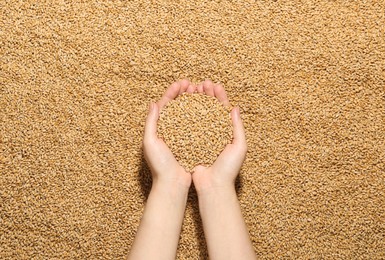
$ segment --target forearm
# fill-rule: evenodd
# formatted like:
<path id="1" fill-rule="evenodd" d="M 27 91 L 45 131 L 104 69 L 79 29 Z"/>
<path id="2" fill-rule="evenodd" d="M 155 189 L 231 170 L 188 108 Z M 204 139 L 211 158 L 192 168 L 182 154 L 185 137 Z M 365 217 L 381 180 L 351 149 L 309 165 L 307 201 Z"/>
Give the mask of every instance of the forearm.
<path id="1" fill-rule="evenodd" d="M 188 193 L 188 189 L 185 188 L 178 185 L 166 185 L 154 183 L 148 198 L 138 231 L 130 252 L 128 259 L 175 259 L 177 247 L 179 239 Z"/>
<path id="2" fill-rule="evenodd" d="M 208 248 L 210 259 L 255 259 L 255 253 L 250 240 L 247 228 L 242 215 L 241 210 L 235 190 L 235 188 L 219 188 L 210 191 L 206 191 L 202 194 L 199 194 L 199 206 Z"/>

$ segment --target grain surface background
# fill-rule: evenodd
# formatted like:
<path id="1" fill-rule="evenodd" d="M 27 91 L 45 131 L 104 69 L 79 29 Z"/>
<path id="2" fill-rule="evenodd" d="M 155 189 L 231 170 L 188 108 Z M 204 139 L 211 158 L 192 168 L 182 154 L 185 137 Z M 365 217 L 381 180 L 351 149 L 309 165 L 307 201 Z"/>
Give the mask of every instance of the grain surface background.
<path id="1" fill-rule="evenodd" d="M 385 1 L 253 1 L 167 1 L 21 1 L 1 0 L 0 7 L 0 259 L 69 258 L 92 259 L 121 259 L 127 254 L 136 232 L 150 184 L 147 167 L 142 158 L 141 147 L 144 121 L 149 100 L 158 100 L 168 86 L 177 79 L 185 77 L 196 82 L 209 78 L 224 84 L 231 102 L 240 106 L 246 129 L 249 149 L 238 183 L 238 194 L 257 255 L 261 258 L 385 259 Z M 197 208 L 196 194 L 192 191 L 189 197 L 178 253 L 178 259 L 206 259 L 207 253 Z"/>

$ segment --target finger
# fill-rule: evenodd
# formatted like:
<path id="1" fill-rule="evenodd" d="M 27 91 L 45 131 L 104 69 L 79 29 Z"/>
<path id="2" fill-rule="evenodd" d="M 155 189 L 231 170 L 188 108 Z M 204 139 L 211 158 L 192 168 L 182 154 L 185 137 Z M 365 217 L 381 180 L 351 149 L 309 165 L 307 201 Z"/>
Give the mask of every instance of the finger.
<path id="1" fill-rule="evenodd" d="M 233 144 L 238 144 L 244 146 L 246 146 L 246 140 L 244 126 L 240 116 L 240 112 L 239 107 L 232 108 L 231 115 L 233 126 Z"/>
<path id="2" fill-rule="evenodd" d="M 158 106 L 160 110 L 170 101 L 176 98 L 179 94 L 179 92 L 181 88 L 181 83 L 179 80 L 178 82 L 174 82 L 166 91 L 164 95 L 162 97 L 158 102 Z"/>
<path id="3" fill-rule="evenodd" d="M 186 92 L 186 91 L 191 83 L 187 79 L 183 79 L 185 80 L 181 80 L 180 83 L 179 81 L 180 85 L 179 95 L 185 92 Z"/>
<path id="4" fill-rule="evenodd" d="M 198 93 L 204 93 L 203 84 L 201 83 L 197 85 L 197 89 Z"/>
<path id="5" fill-rule="evenodd" d="M 226 92 L 224 88 L 221 84 L 214 84 L 214 94 L 216 98 L 226 106 L 229 106 L 230 104 L 228 99 L 227 96 Z"/>
<path id="6" fill-rule="evenodd" d="M 215 97 L 214 96 L 214 85 L 212 81 L 210 80 L 205 80 L 203 83 L 203 89 L 206 94 L 207 95 Z"/>
<path id="7" fill-rule="evenodd" d="M 186 91 L 188 93 L 194 93 L 196 90 L 196 86 L 192 84 L 190 84 Z"/>
<path id="8" fill-rule="evenodd" d="M 155 140 L 157 137 L 157 123 L 159 116 L 159 109 L 157 104 L 155 103 L 151 103 L 150 106 L 149 112 L 147 116 L 145 125 L 144 134 L 144 139 L 148 141 Z"/>

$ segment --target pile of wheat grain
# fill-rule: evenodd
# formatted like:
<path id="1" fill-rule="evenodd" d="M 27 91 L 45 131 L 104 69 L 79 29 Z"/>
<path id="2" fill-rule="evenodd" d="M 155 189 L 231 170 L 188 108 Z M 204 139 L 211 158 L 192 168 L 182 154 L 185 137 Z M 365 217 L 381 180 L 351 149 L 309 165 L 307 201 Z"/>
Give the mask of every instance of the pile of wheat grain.
<path id="1" fill-rule="evenodd" d="M 169 147 L 180 164 L 188 171 L 192 172 L 193 168 L 198 165 L 212 165 L 217 157 L 223 150 L 227 144 L 231 143 L 232 139 L 232 126 L 230 113 L 231 108 L 222 104 L 214 97 L 199 93 L 189 94 L 185 93 L 170 102 L 161 110 L 158 125 L 158 134 L 165 142 Z"/>

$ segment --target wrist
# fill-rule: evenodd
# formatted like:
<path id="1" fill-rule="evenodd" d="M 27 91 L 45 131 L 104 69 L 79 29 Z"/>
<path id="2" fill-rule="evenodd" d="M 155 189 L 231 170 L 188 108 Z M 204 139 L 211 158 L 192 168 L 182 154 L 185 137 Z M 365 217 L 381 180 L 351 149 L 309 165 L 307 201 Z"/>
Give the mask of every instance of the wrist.
<path id="1" fill-rule="evenodd" d="M 189 185 L 188 184 L 178 180 L 166 180 L 154 179 L 152 184 L 151 191 L 152 192 L 167 194 L 170 196 L 175 197 L 187 197 L 189 189 Z"/>
<path id="2" fill-rule="evenodd" d="M 236 195 L 235 185 L 231 183 L 232 184 L 226 184 L 214 186 L 208 186 L 196 189 L 199 198 L 212 197 L 220 196 L 218 197 L 220 197 L 224 195 L 231 195 L 235 194 Z"/>
<path id="3" fill-rule="evenodd" d="M 181 188 L 179 189 L 185 189 L 189 190 L 192 180 L 191 174 L 186 172 L 181 166 L 180 169 L 171 169 L 159 172 L 160 171 L 152 171 L 152 175 L 153 187 L 154 185 L 165 186 L 170 186 L 172 187 L 177 186 Z"/>

